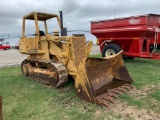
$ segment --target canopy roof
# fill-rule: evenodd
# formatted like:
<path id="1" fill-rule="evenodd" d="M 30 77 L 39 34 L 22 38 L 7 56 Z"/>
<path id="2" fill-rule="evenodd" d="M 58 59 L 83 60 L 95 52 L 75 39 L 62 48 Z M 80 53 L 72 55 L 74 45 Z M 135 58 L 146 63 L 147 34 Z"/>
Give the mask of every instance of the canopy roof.
<path id="1" fill-rule="evenodd" d="M 44 21 L 58 16 L 55 14 L 51 14 L 39 12 L 33 12 L 23 17 L 25 19 L 34 20 L 34 14 L 37 14 L 37 17 L 39 21 Z"/>

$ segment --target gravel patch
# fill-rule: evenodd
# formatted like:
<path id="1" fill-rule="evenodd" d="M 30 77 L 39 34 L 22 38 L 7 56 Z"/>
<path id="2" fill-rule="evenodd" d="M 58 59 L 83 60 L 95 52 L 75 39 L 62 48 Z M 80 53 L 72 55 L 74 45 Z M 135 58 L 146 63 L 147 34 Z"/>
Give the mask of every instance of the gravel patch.
<path id="1" fill-rule="evenodd" d="M 92 50 L 91 48 L 91 53 L 89 54 L 96 54 L 100 53 L 100 47 L 97 45 L 93 45 Z"/>
<path id="2" fill-rule="evenodd" d="M 21 54 L 17 51 L 19 50 L 13 49 L 9 49 L 11 50 L 0 50 L 0 68 L 14 66 L 20 65 L 23 60 L 27 58 L 27 55 Z"/>

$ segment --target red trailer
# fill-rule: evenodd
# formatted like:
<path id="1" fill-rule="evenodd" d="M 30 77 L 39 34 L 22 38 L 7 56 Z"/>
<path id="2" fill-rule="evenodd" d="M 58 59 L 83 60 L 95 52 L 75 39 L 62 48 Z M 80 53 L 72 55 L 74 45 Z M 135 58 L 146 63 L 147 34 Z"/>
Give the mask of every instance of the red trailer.
<path id="1" fill-rule="evenodd" d="M 17 42 L 14 47 L 14 48 L 19 50 L 19 42 Z"/>
<path id="2" fill-rule="evenodd" d="M 99 41 L 100 48 L 103 57 L 115 54 L 122 50 L 124 51 L 124 56 L 128 58 L 141 57 L 143 58 L 160 59 L 160 15 L 152 14 L 146 14 L 148 15 L 134 16 L 133 16 L 125 18 L 120 18 L 111 20 L 93 21 L 91 23 L 91 33 L 96 36 Z"/>
<path id="3" fill-rule="evenodd" d="M 7 50 L 11 48 L 9 45 L 0 45 L 0 49 Z"/>
<path id="4" fill-rule="evenodd" d="M 8 42 L 5 46 L 4 43 L 4 39 L 0 39 L 0 49 L 7 50 L 11 48 L 12 47 L 7 44 L 9 44 Z"/>

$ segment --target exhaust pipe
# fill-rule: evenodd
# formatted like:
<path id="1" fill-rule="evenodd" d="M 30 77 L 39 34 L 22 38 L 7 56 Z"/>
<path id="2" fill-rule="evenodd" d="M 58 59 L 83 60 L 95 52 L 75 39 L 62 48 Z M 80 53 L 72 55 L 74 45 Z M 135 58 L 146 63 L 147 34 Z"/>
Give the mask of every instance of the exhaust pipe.
<path id="1" fill-rule="evenodd" d="M 63 15 L 62 11 L 59 11 L 60 15 L 61 28 L 63 28 Z"/>
<path id="2" fill-rule="evenodd" d="M 59 11 L 60 15 L 61 27 L 61 36 L 67 36 L 67 28 L 64 28 L 63 25 L 63 15 L 62 11 Z"/>

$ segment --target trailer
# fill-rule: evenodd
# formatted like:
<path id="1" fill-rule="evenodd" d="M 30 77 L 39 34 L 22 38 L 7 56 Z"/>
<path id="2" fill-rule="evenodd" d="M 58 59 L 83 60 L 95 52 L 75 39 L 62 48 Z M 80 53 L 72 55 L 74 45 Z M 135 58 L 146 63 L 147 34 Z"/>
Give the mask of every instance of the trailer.
<path id="1" fill-rule="evenodd" d="M 4 44 L 4 39 L 1 39 L 0 37 L 0 49 L 7 50 L 11 48 L 12 47 L 8 44 L 10 43 Z"/>
<path id="2" fill-rule="evenodd" d="M 117 53 L 121 50 L 123 50 L 123 56 L 126 58 L 132 59 L 135 57 L 147 58 L 154 59 L 160 59 L 160 15 L 154 14 L 148 14 L 144 15 L 134 16 L 124 18 L 120 18 L 109 20 L 95 21 L 91 21 L 91 33 L 97 37 L 100 48 L 100 50 L 102 53 L 102 57 L 109 56 Z"/>
<path id="3" fill-rule="evenodd" d="M 19 50 L 19 42 L 16 42 L 14 48 Z"/>
<path id="4" fill-rule="evenodd" d="M 12 48 L 8 45 L 0 45 L 0 49 L 7 50 L 11 49 Z"/>

